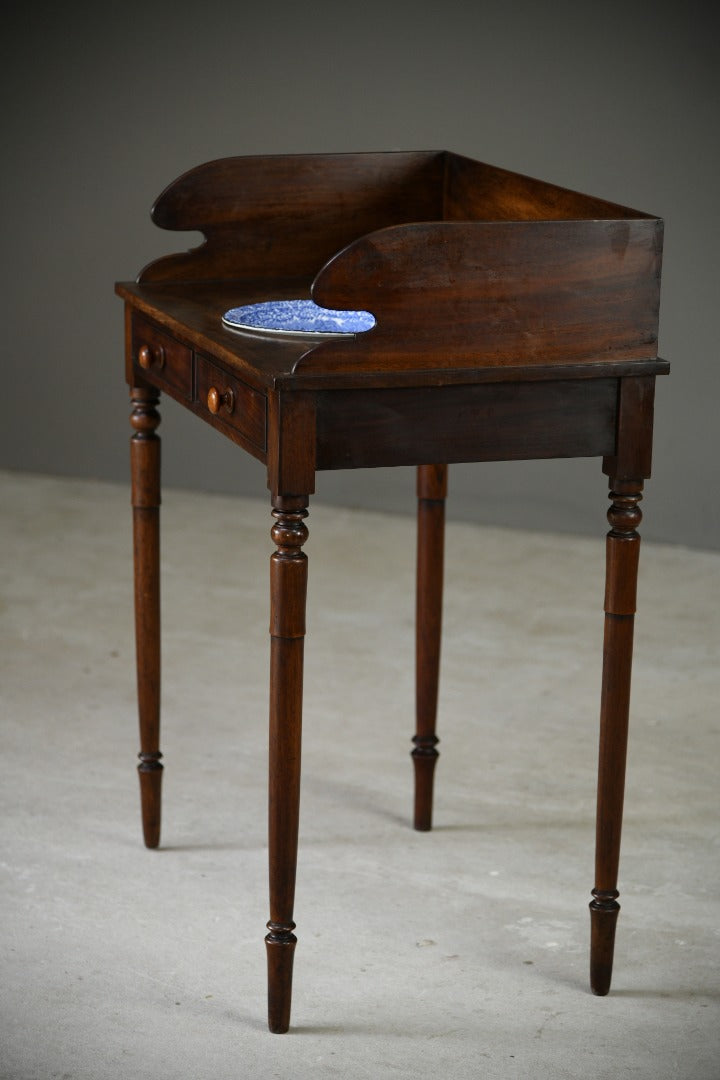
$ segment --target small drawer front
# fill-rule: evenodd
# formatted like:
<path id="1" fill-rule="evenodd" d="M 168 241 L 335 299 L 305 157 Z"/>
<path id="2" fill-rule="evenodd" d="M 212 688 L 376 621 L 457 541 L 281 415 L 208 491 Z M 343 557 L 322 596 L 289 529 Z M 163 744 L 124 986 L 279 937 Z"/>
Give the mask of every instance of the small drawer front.
<path id="1" fill-rule="evenodd" d="M 173 389 L 189 400 L 192 396 L 192 350 L 144 319 L 136 318 L 133 322 L 133 363 L 154 380 L 159 386 L 166 386 Z"/>
<path id="2" fill-rule="evenodd" d="M 266 396 L 217 367 L 201 354 L 196 356 L 196 397 L 204 413 L 221 427 L 226 425 L 236 431 L 260 450 L 266 450 Z"/>

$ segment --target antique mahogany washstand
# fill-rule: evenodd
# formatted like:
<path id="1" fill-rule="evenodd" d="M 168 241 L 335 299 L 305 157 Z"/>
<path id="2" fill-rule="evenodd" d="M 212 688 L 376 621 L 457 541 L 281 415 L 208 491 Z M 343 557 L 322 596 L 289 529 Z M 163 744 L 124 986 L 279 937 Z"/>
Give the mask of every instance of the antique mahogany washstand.
<path id="1" fill-rule="evenodd" d="M 416 643 L 415 828 L 430 829 L 441 622 L 443 540 L 447 466 L 453 462 L 600 456 L 610 485 L 598 790 L 595 883 L 591 905 L 591 988 L 599 995 L 609 991 L 617 914 L 617 882 L 624 785 L 642 488 L 650 472 L 655 377 L 670 370 L 656 353 L 663 223 L 658 218 L 498 169 L 449 152 L 385 153 L 227 158 L 195 168 L 167 187 L 153 208 L 153 222 L 169 230 L 200 230 L 207 239 L 199 248 L 153 261 L 134 282 L 116 286 L 126 310 L 126 370 L 133 405 L 131 450 L 141 797 L 145 844 L 159 846 L 162 763 L 159 745 L 160 682 L 159 514 L 160 490 L 159 391 L 164 391 L 266 465 L 273 517 L 270 580 L 271 654 L 269 796 L 270 919 L 267 933 L 269 1027 L 283 1033 L 289 1026 L 295 929 L 293 917 L 298 831 L 303 655 L 307 571 L 305 518 L 317 470 L 416 465 L 419 497 Z M 376 324 L 367 332 L 324 338 L 228 329 L 221 316 L 240 304 L 309 297 L 325 308 L 372 312 Z"/>

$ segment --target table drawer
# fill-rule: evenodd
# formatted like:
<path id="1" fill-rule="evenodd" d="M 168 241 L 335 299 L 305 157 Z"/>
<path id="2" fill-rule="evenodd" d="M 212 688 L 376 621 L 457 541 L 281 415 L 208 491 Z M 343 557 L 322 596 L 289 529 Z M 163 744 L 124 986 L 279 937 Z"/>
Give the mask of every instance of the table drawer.
<path id="1" fill-rule="evenodd" d="M 189 400 L 192 396 L 192 350 L 161 330 L 154 324 L 137 316 L 133 321 L 132 344 L 133 363 L 148 375 L 153 376 L 153 382 L 173 389 Z"/>
<path id="2" fill-rule="evenodd" d="M 261 450 L 266 450 L 266 399 L 264 395 L 216 366 L 204 356 L 196 354 L 196 397 L 206 418 L 221 428 L 228 426 Z"/>

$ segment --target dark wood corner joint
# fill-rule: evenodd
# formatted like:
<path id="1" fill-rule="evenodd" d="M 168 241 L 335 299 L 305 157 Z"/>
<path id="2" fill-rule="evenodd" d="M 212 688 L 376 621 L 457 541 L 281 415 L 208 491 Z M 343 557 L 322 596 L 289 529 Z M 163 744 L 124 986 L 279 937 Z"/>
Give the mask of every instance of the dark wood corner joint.
<path id="1" fill-rule="evenodd" d="M 141 797 L 145 844 L 160 843 L 160 481 L 159 396 L 164 392 L 265 465 L 271 501 L 269 796 L 270 919 L 267 924 L 268 1020 L 273 1032 L 288 1031 L 296 940 L 294 914 L 299 815 L 303 668 L 308 570 L 306 522 L 317 470 L 417 466 L 416 711 L 412 755 L 415 782 L 414 827 L 430 830 L 439 740 L 436 729 L 441 651 L 445 505 L 450 463 L 584 456 L 600 458 L 611 489 L 606 546 L 605 635 L 601 696 L 595 879 L 591 903 L 591 988 L 596 995 L 609 992 L 618 907 L 618 879 L 643 484 L 650 477 L 655 379 L 670 367 L 656 355 L 663 224 L 654 216 L 443 151 L 225 158 L 194 168 L 165 188 L 152 211 L 159 228 L 203 232 L 203 245 L 152 261 L 134 281 L 116 285 L 126 311 L 126 378 L 131 390 L 131 453 Z M 320 338 L 231 331 L 221 322 L 224 312 L 237 305 L 293 298 L 313 299 L 325 307 L 371 311 L 376 325 L 366 333 Z"/>

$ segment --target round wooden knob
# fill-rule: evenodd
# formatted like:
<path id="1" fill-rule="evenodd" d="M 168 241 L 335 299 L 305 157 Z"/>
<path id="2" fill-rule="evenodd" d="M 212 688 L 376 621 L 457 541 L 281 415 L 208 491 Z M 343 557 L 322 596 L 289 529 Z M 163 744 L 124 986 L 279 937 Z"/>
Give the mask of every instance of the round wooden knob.
<path id="1" fill-rule="evenodd" d="M 160 346 L 153 348 L 147 345 L 142 345 L 138 352 L 138 362 L 141 368 L 148 371 L 153 365 L 161 369 L 164 364 L 164 349 Z"/>
<path id="2" fill-rule="evenodd" d="M 213 415 L 217 415 L 223 407 L 230 413 L 234 410 L 234 394 L 232 390 L 228 388 L 223 391 L 218 390 L 215 386 L 211 386 L 207 395 L 207 406 L 209 410 Z"/>

